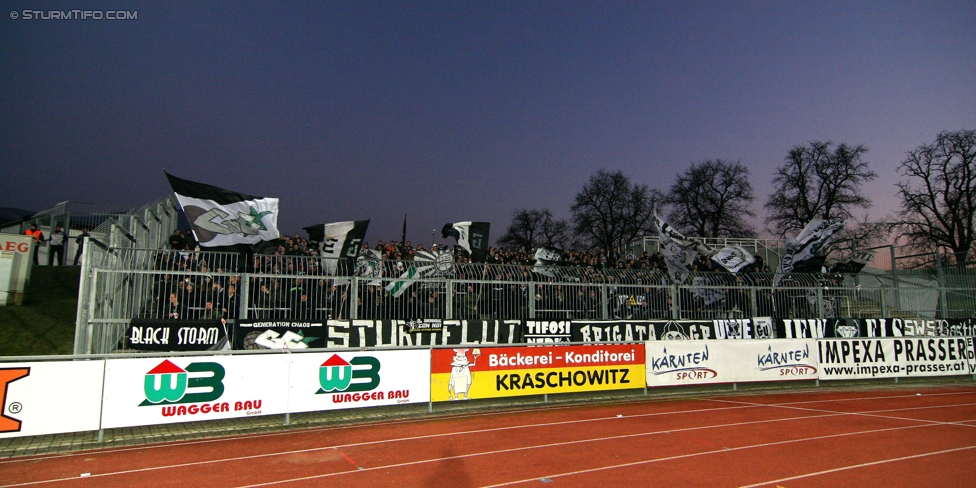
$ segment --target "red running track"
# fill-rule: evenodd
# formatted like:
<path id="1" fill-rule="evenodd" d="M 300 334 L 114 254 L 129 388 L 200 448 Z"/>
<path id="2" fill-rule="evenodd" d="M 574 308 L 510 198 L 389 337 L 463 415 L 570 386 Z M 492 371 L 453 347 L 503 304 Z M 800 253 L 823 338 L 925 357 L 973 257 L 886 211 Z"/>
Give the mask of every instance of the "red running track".
<path id="1" fill-rule="evenodd" d="M 389 486 L 404 487 L 533 486 L 768 486 L 773 487 L 848 486 L 869 487 L 976 486 L 976 387 L 784 393 L 637 401 L 607 405 L 564 406 L 314 429 L 0 460 L 0 486 L 51 487 L 192 486 L 220 487 Z"/>

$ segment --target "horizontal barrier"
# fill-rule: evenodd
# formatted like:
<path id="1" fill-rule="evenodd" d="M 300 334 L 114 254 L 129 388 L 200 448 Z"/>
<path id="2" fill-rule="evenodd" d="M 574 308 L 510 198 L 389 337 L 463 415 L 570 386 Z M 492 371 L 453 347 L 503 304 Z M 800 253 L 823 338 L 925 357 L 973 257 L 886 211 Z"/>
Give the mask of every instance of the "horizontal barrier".
<path id="1" fill-rule="evenodd" d="M 718 383 L 767 382 L 802 380 L 847 380 L 933 376 L 976 375 L 973 337 L 929 337 L 717 340 L 658 340 L 658 331 L 649 326 L 643 341 L 609 344 L 556 344 L 504 345 L 470 342 L 454 348 L 373 349 L 332 351 L 283 349 L 275 353 L 85 359 L 0 363 L 0 438 L 29 436 L 161 424 L 355 408 L 476 399 Z M 386 332 L 355 321 L 349 325 L 349 340 L 383 336 Z M 503 337 L 504 323 L 494 322 L 495 330 L 482 321 L 480 329 L 468 329 L 468 337 Z M 621 324 L 605 324 L 601 337 L 626 336 Z M 533 331 L 565 334 L 566 328 L 557 328 Z M 593 332 L 594 323 L 582 324 Z M 432 324 L 412 324 L 423 328 Z"/>

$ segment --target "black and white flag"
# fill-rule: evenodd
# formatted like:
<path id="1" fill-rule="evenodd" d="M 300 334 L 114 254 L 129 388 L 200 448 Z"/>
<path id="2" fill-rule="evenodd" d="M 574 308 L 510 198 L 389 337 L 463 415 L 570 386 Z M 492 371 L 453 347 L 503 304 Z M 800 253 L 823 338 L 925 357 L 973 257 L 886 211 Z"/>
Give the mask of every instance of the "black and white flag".
<path id="1" fill-rule="evenodd" d="M 196 239 L 201 247 L 212 248 L 220 247 L 229 248 L 234 247 L 241 251 L 241 246 L 252 247 L 266 241 L 271 241 L 279 238 L 277 224 L 279 200 L 275 198 L 266 198 L 241 194 L 213 186 L 182 179 L 164 172 L 181 206 Z"/>
<path id="2" fill-rule="evenodd" d="M 690 268 L 698 254 L 699 250 L 708 251 L 705 246 L 693 240 L 688 239 L 660 218 L 655 210 L 655 220 L 659 235 L 659 245 L 667 266 L 669 275 L 674 282 L 678 284 L 684 283 L 690 273 Z"/>
<path id="3" fill-rule="evenodd" d="M 823 262 L 823 256 L 817 256 L 830 242 L 834 234 L 844 226 L 844 220 L 830 220 L 814 219 L 806 225 L 799 235 L 792 239 L 787 240 L 784 254 L 776 273 L 775 283 L 777 286 L 786 274 L 803 271 L 808 272 L 812 269 L 818 271 Z"/>
<path id="4" fill-rule="evenodd" d="M 395 298 L 400 296 L 418 279 L 442 278 L 451 276 L 454 270 L 454 257 L 452 252 L 448 250 L 438 251 L 417 251 L 413 260 L 414 264 L 401 274 L 398 280 L 390 282 L 385 288 Z"/>
<path id="5" fill-rule="evenodd" d="M 542 246 L 537 249 L 534 256 L 535 264 L 532 271 L 536 273 L 555 278 L 556 276 L 556 271 L 553 267 L 557 266 L 564 258 L 564 251 L 555 247 L 547 246 Z"/>
<path id="6" fill-rule="evenodd" d="M 324 259 L 325 270 L 331 275 L 336 275 L 339 262 L 343 264 L 340 274 L 348 275 L 355 265 L 370 221 L 369 219 L 361 221 L 349 221 L 315 225 L 303 228 L 309 235 L 310 240 L 321 242 L 321 255 Z"/>
<path id="7" fill-rule="evenodd" d="M 858 273 L 869 263 L 873 260 L 877 252 L 874 250 L 855 250 L 846 260 L 836 263 L 829 271 L 836 273 L 854 274 Z"/>
<path id="8" fill-rule="evenodd" d="M 733 273 L 736 273 L 745 267 L 755 262 L 755 257 L 746 250 L 740 246 L 727 246 L 716 253 L 710 258 L 725 269 Z"/>
<path id="9" fill-rule="evenodd" d="M 484 222 L 468 222 L 462 222 L 445 224 L 442 230 L 442 237 L 446 238 L 450 236 L 454 237 L 459 245 L 471 255 L 472 262 L 485 262 L 488 253 L 489 241 L 489 231 L 490 223 Z"/>

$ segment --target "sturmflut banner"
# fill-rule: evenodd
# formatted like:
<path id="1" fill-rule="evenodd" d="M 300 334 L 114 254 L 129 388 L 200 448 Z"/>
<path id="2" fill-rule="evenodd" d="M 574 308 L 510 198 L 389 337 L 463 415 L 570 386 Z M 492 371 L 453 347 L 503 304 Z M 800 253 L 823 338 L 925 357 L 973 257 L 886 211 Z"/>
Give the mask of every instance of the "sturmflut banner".
<path id="1" fill-rule="evenodd" d="M 509 347 L 437 349 L 431 352 L 431 401 L 447 401 L 577 392 L 644 388 L 644 348 L 638 344 L 620 345 L 558 346 L 560 345 Z"/>
<path id="2" fill-rule="evenodd" d="M 410 326 L 411 321 L 401 320 L 330 320 L 327 325 L 327 347 L 352 347 L 398 346 L 403 347 L 475 344 L 509 344 L 520 343 L 523 324 L 522 320 L 443 320 L 441 328 L 428 331 L 413 331 Z"/>
<path id="3" fill-rule="evenodd" d="M 430 350 L 415 350 L 321 353 L 292 353 L 289 374 L 289 412 L 303 412 L 430 402 Z"/>
<path id="4" fill-rule="evenodd" d="M 741 382 L 802 380 L 814 380 L 818 378 L 818 370 L 816 340 L 745 340 L 741 341 L 649 341 L 645 343 L 646 371 L 647 386 L 673 386 Z"/>
<path id="5" fill-rule="evenodd" d="M 30 436 L 98 430 L 102 388 L 102 378 L 105 360 L 86 361 L 3 363 L 0 367 L 0 438 Z"/>

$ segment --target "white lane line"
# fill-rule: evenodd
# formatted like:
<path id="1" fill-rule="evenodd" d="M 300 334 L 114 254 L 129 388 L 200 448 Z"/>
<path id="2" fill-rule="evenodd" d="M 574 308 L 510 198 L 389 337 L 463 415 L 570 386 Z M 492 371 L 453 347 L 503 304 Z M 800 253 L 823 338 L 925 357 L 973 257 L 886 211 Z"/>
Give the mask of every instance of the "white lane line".
<path id="1" fill-rule="evenodd" d="M 895 458 L 853 465 L 810 473 L 758 483 L 750 485 L 745 485 L 739 488 L 753 488 L 800 479 L 865 467 L 920 458 L 972 449 L 976 448 L 976 446 L 966 446 L 952 449 Z"/>
<path id="2" fill-rule="evenodd" d="M 712 400 L 717 402 L 756 406 L 763 405 L 770 408 L 777 408 L 822 413 L 837 413 L 845 415 L 878 418 L 890 420 L 894 420 L 918 422 L 940 425 L 951 425 L 969 427 L 976 427 L 962 422 L 948 422 L 932 420 L 890 416 L 876 414 L 880 412 L 886 412 L 886 410 L 876 411 L 850 412 L 839 411 L 795 406 L 783 404 L 775 404 L 767 405 L 748 402 L 744 402 L 729 400 Z M 950 408 L 960 406 L 968 406 L 972 404 L 954 404 L 947 405 L 920 407 L 914 407 L 909 410 L 936 408 Z M 887 410 L 888 411 L 901 411 L 899 410 Z"/>
<path id="3" fill-rule="evenodd" d="M 680 459 L 684 459 L 714 454 L 727 453 L 752 449 L 810 441 L 844 437 L 865 434 L 930 427 L 935 425 L 914 425 L 908 426 L 869 430 L 796 439 L 764 443 L 709 451 L 658 458 L 574 471 L 548 475 L 544 475 L 545 478 L 557 478 L 610 470 Z M 486 486 L 485 488 L 494 488 L 538 481 L 542 477 L 534 477 Z"/>

